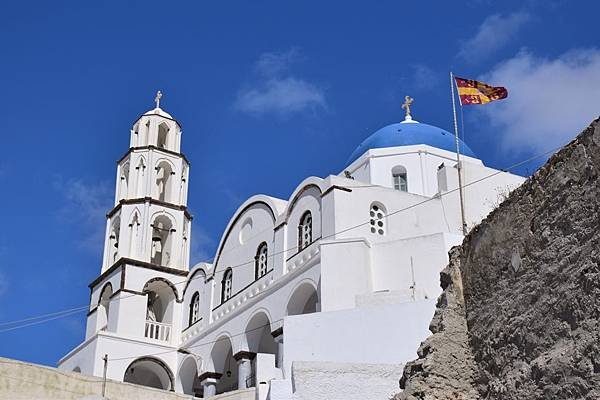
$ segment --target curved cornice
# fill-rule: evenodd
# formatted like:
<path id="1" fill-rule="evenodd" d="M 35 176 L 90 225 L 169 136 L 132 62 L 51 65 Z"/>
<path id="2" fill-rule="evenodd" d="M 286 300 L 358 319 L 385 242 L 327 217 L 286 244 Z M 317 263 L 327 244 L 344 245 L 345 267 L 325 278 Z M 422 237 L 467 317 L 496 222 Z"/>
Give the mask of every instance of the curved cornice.
<path id="1" fill-rule="evenodd" d="M 228 224 L 220 241 L 217 250 L 216 256 L 213 265 L 217 266 L 225 243 L 232 229 L 244 213 L 255 205 L 262 204 L 269 210 L 273 223 L 274 228 L 278 215 L 276 212 L 277 208 L 273 200 L 269 196 L 261 195 L 255 195 L 246 200 L 236 211 Z M 212 275 L 214 275 L 216 268 L 213 268 Z"/>

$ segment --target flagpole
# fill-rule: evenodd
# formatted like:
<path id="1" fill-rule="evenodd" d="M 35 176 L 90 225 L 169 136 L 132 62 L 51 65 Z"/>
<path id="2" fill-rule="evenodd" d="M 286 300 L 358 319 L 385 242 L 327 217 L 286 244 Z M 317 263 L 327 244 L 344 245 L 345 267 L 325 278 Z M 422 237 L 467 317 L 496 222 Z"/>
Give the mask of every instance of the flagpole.
<path id="1" fill-rule="evenodd" d="M 467 228 L 465 216 L 464 201 L 463 193 L 462 176 L 462 169 L 460 157 L 460 150 L 458 133 L 458 129 L 456 107 L 455 101 L 454 82 L 454 77 L 452 72 L 450 72 L 450 77 L 452 100 L 453 115 L 454 123 L 455 139 L 456 149 L 457 165 L 458 177 L 459 191 L 460 205 L 462 228 L 463 235 L 467 235 Z"/>

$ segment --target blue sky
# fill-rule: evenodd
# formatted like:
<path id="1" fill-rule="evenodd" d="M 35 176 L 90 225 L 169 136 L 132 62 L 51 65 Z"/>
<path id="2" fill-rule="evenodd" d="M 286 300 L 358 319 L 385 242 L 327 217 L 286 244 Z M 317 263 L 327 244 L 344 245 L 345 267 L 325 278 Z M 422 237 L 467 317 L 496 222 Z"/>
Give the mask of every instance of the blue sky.
<path id="1" fill-rule="evenodd" d="M 127 150 L 131 123 L 152 105 L 156 89 L 164 91 L 162 106 L 183 124 L 183 150 L 191 162 L 189 205 L 194 217 L 192 245 L 194 262 L 211 257 L 229 218 L 244 198 L 261 192 L 286 199 L 298 183 L 307 176 L 337 174 L 357 144 L 383 125 L 402 120 L 400 105 L 405 94 L 414 97 L 414 119 L 452 130 L 448 72 L 508 87 L 509 99 L 486 106 L 465 108 L 465 141 L 489 165 L 502 168 L 566 142 L 598 115 L 600 94 L 600 35 L 595 28 L 600 7 L 596 2 L 554 1 L 396 1 L 358 2 L 341 1 L 171 2 L 135 1 L 72 2 L 21 1 L 4 3 L 0 21 L 1 64 L 0 107 L 2 130 L 0 156 L 0 207 L 4 230 L 0 230 L 0 323 L 88 304 L 88 283 L 99 274 L 103 242 L 104 216 L 112 204 L 117 159 Z M 84 338 L 85 313 L 14 331 L 0 333 L 0 356 L 52 365 Z M 516 170 L 523 175 L 533 172 L 544 159 L 539 159 Z"/>

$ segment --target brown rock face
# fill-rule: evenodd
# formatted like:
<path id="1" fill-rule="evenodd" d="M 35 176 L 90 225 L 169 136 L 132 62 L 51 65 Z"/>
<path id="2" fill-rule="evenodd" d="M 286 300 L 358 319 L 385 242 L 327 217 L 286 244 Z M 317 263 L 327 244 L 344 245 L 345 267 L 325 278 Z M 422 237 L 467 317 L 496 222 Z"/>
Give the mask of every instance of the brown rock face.
<path id="1" fill-rule="evenodd" d="M 431 326 L 433 334 L 421 347 L 418 360 L 408 364 L 400 381 L 405 390 L 396 399 L 600 399 L 600 182 L 600 121 L 596 120 L 572 142 L 553 157 L 466 237 L 463 245 L 452 252 L 450 265 L 442 274 L 443 295 Z"/>

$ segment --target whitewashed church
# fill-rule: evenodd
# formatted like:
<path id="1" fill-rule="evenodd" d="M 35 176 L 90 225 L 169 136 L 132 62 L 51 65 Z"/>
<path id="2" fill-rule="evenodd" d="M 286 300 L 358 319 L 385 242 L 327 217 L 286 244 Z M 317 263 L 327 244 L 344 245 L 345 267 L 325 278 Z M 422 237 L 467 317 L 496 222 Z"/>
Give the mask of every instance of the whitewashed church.
<path id="1" fill-rule="evenodd" d="M 158 95 L 156 108 L 145 113 L 133 124 L 129 149 L 118 162 L 114 208 L 108 212 L 103 262 L 99 276 L 89 284 L 91 295 L 85 340 L 58 362 L 60 369 L 98 376 L 118 380 L 206 398 L 233 391 L 228 398 L 284 399 L 387 398 L 397 390 L 403 364 L 415 358 L 418 346 L 429 334 L 428 328 L 439 293 L 439 273 L 448 262 L 448 250 L 463 240 L 455 136 L 443 129 L 413 120 L 407 103 L 405 120 L 383 127 L 365 139 L 350 156 L 346 167 L 338 175 L 305 178 L 287 200 L 256 194 L 240 205 L 223 233 L 212 263 L 189 264 L 192 217 L 187 208 L 190 164 L 181 151 L 182 127 L 170 114 L 161 109 Z M 501 196 L 521 184 L 525 178 L 486 167 L 464 142 L 459 141 L 465 219 L 468 229 L 481 221 L 498 203 Z"/>

